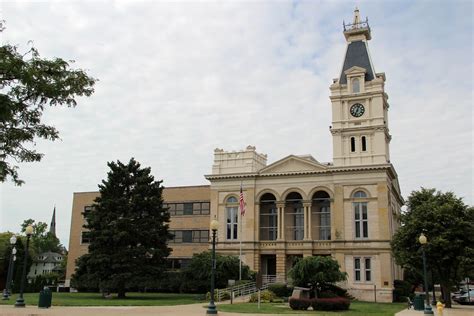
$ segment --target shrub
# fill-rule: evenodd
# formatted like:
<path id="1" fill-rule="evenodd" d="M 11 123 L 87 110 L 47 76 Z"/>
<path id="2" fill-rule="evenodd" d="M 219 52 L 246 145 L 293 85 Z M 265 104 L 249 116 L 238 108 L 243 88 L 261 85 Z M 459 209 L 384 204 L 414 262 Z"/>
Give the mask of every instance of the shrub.
<path id="1" fill-rule="evenodd" d="M 276 298 L 276 294 L 269 290 L 263 290 L 265 291 L 261 291 L 261 292 L 260 296 L 261 302 L 273 302 Z M 255 294 L 252 294 L 249 300 L 249 302 L 258 302 L 258 293 L 253 293 Z"/>
<path id="2" fill-rule="evenodd" d="M 280 283 L 276 283 L 268 286 L 268 289 L 274 293 L 278 297 L 287 297 L 291 296 L 293 289 L 288 287 L 286 284 Z"/>
<path id="3" fill-rule="evenodd" d="M 406 297 L 410 297 L 411 291 L 411 285 L 409 282 L 401 280 L 395 280 L 394 283 L 394 289 L 393 294 L 394 302 L 405 302 L 407 301 Z"/>
<path id="4" fill-rule="evenodd" d="M 221 295 L 221 300 L 229 300 L 230 298 L 230 293 L 227 291 L 219 291 Z M 207 292 L 206 295 L 206 301 L 209 301 L 211 296 L 210 292 Z M 214 301 L 217 301 L 217 291 L 215 291 L 214 294 Z"/>
<path id="5" fill-rule="evenodd" d="M 348 310 L 350 305 L 350 300 L 346 298 L 340 297 L 334 297 L 332 298 L 318 298 L 311 300 L 311 305 L 313 308 L 313 310 L 331 311 L 340 310 Z"/>
<path id="6" fill-rule="evenodd" d="M 336 285 L 327 283 L 328 284 L 324 284 L 321 288 L 321 292 L 330 292 L 334 293 L 337 297 L 344 297 L 348 299 L 353 300 L 354 298 L 349 294 L 347 290 Z"/>
<path id="7" fill-rule="evenodd" d="M 302 298 L 290 298 L 289 301 L 289 306 L 294 310 L 307 310 L 311 304 L 312 303 L 310 299 Z"/>
<path id="8" fill-rule="evenodd" d="M 320 292 L 318 298 L 332 298 L 337 297 L 339 296 L 334 293 L 334 292 L 327 290 L 328 291 L 324 291 Z"/>

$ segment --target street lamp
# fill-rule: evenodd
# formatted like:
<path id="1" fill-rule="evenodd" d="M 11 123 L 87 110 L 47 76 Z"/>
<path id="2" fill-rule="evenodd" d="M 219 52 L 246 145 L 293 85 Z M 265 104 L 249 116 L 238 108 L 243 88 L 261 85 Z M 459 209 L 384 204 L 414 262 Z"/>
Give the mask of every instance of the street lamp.
<path id="1" fill-rule="evenodd" d="M 211 266 L 212 264 L 211 273 L 211 290 L 210 301 L 206 314 L 217 314 L 218 312 L 216 306 L 214 302 L 214 293 L 215 281 L 216 259 L 215 250 L 216 234 L 219 225 L 218 221 L 214 219 L 215 220 L 212 220 L 210 224 L 210 228 L 212 232 L 212 257 Z"/>
<path id="2" fill-rule="evenodd" d="M 25 249 L 23 266 L 19 297 L 18 297 L 14 306 L 17 307 L 25 307 L 25 304 L 23 296 L 25 279 L 26 277 L 26 271 L 28 252 L 30 238 L 33 232 L 33 227 L 30 225 L 26 227 L 25 231 L 27 238 L 26 246 Z"/>
<path id="3" fill-rule="evenodd" d="M 10 243 L 12 247 L 12 251 L 10 257 L 8 269 L 7 274 L 7 278 L 4 291 L 3 292 L 3 296 L 2 300 L 8 300 L 10 295 L 10 289 L 11 281 L 13 273 L 13 265 L 16 258 L 15 257 L 17 251 L 15 247 L 14 246 L 16 243 L 17 239 L 15 235 L 13 235 L 10 239 Z"/>
<path id="4" fill-rule="evenodd" d="M 427 242 L 427 240 L 426 236 L 422 233 L 421 233 L 418 240 L 422 247 L 423 264 L 424 282 L 426 301 L 425 305 L 424 314 L 433 314 L 433 312 L 429 301 L 428 290 L 427 280 L 426 265 L 426 260 L 425 251 L 424 247 Z"/>

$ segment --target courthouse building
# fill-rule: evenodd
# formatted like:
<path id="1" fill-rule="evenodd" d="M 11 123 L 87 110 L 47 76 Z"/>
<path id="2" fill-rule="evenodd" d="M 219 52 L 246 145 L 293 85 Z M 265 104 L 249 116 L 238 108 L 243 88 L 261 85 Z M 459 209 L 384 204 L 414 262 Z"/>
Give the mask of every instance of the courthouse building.
<path id="1" fill-rule="evenodd" d="M 390 248 L 390 242 L 398 224 L 397 217 L 403 204 L 396 171 L 390 160 L 389 105 L 385 85 L 385 73 L 376 73 L 367 47 L 372 33 L 367 21 L 361 21 L 356 8 L 353 24 L 345 25 L 343 31 L 347 44 L 342 70 L 330 86 L 330 101 L 325 108 L 332 111 L 331 136 L 333 140 L 333 161 L 324 163 L 309 155 L 291 155 L 267 165 L 267 156 L 250 146 L 238 152 L 215 149 L 211 174 L 205 175 L 210 185 L 165 188 L 164 199 L 171 215 L 170 229 L 175 237 L 169 244 L 173 250 L 169 258 L 171 268 L 181 268 L 193 254 L 209 249 L 209 224 L 211 219 L 217 219 L 220 224 L 216 249 L 218 253 L 238 255 L 242 243 L 242 260 L 264 280 L 286 280 L 288 272 L 297 257 L 329 255 L 335 258 L 348 276 L 344 286 L 356 297 L 362 300 L 373 300 L 375 293 L 378 301 L 392 301 L 393 281 L 401 278 L 401 269 L 396 266 Z M 83 226 L 83 212 L 90 208 L 98 192 L 74 193 L 67 275 L 68 280 L 74 271 L 76 258 L 87 252 L 88 235 Z M 243 217 L 239 215 L 239 193 L 242 186 L 247 211 Z"/>

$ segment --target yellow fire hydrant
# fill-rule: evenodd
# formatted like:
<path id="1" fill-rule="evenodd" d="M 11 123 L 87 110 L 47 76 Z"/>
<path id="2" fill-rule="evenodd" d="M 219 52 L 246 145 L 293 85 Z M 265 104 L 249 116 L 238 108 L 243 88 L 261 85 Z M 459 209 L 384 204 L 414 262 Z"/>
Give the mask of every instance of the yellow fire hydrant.
<path id="1" fill-rule="evenodd" d="M 441 302 L 439 300 L 436 305 L 437 311 L 439 316 L 443 316 L 443 311 L 445 306 L 446 305 Z"/>

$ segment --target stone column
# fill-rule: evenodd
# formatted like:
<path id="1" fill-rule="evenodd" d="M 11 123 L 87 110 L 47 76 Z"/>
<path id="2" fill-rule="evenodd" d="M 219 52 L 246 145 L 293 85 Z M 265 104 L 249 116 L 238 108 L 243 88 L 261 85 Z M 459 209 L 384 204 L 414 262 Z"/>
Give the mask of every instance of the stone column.
<path id="1" fill-rule="evenodd" d="M 277 251 L 276 256 L 276 267 L 277 281 L 279 278 L 283 278 L 286 282 L 286 255 L 284 250 L 280 250 L 282 251 Z"/>
<path id="2" fill-rule="evenodd" d="M 278 232 L 279 240 L 285 240 L 285 219 L 284 221 L 285 215 L 285 202 L 278 202 L 276 203 L 278 210 Z"/>
<path id="3" fill-rule="evenodd" d="M 304 213 L 304 240 L 311 240 L 311 202 L 309 201 L 305 201 L 304 203 L 303 201 Z"/>

